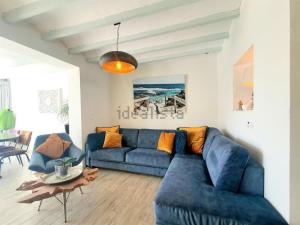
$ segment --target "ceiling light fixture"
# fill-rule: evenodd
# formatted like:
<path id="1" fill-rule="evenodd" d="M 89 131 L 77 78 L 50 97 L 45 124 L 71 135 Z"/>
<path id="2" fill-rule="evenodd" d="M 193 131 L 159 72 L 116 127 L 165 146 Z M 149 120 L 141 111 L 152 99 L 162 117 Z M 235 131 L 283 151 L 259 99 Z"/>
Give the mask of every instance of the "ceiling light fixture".
<path id="1" fill-rule="evenodd" d="M 126 74 L 135 71 L 138 65 L 138 63 L 136 59 L 131 55 L 125 52 L 120 51 L 118 50 L 119 40 L 119 34 L 120 22 L 114 24 L 114 26 L 118 26 L 117 31 L 117 44 L 116 42 L 117 51 L 112 51 L 108 52 L 101 56 L 100 61 L 99 59 L 99 64 L 103 70 L 109 73 L 116 74 Z"/>

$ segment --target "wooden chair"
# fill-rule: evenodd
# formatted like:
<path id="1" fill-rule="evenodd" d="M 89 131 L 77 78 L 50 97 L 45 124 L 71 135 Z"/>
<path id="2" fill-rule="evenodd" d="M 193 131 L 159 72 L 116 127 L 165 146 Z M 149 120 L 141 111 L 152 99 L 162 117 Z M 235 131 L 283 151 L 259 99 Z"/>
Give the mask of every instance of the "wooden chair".
<path id="1" fill-rule="evenodd" d="M 9 150 L 1 153 L 0 156 L 0 161 L 1 161 L 5 158 L 10 158 L 8 157 L 16 156 L 16 157 L 23 167 L 22 155 L 25 155 L 29 163 L 30 160 L 27 154 L 31 139 L 32 135 L 32 132 L 30 131 L 25 131 L 23 130 L 18 132 L 20 136 L 14 146 L 10 145 L 9 148 Z"/>

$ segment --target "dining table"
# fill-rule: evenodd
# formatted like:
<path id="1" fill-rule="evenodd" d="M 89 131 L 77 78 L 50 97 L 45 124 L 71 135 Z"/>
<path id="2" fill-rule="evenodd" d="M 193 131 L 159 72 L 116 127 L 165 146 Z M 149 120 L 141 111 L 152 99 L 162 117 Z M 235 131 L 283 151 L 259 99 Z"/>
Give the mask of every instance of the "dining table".
<path id="1" fill-rule="evenodd" d="M 19 136 L 19 134 L 15 133 L 0 132 L 0 143 L 5 142 L 16 142 L 18 140 Z M 4 145 L 0 145 L 0 157 L 1 155 L 1 151 L 7 151 L 8 147 Z M 1 164 L 3 163 L 1 159 L 0 160 L 0 179 L 1 177 Z"/>
<path id="2" fill-rule="evenodd" d="M 15 141 L 19 138 L 19 134 L 15 133 L 5 133 L 1 132 L 3 133 L 0 132 L 0 142 L 13 141 Z"/>

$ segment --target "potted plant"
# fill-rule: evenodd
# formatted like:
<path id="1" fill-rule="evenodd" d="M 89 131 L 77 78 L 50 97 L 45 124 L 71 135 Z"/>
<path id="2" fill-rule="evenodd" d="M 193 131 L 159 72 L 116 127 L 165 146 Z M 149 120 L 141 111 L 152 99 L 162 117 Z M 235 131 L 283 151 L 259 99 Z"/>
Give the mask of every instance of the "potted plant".
<path id="1" fill-rule="evenodd" d="M 69 133 L 69 106 L 67 101 L 66 103 L 62 104 L 61 108 L 57 115 L 59 120 L 64 124 L 65 128 L 65 131 L 68 135 Z"/>
<path id="2" fill-rule="evenodd" d="M 68 171 L 69 169 L 72 165 L 72 164 L 75 160 L 75 158 L 64 158 L 60 159 L 57 159 L 56 162 L 55 169 L 56 175 L 60 177 L 64 177 L 68 175 Z"/>

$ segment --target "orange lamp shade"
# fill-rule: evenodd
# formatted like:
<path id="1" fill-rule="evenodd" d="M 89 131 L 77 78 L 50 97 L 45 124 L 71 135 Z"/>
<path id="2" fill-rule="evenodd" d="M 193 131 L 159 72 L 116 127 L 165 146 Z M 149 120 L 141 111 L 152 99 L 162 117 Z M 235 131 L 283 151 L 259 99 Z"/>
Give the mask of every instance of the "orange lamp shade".
<path id="1" fill-rule="evenodd" d="M 116 74 L 126 74 L 135 71 L 138 65 L 137 61 L 134 57 L 129 54 L 125 52 L 117 51 L 113 51 L 105 54 L 101 57 L 99 63 L 103 70 L 109 73 Z"/>

